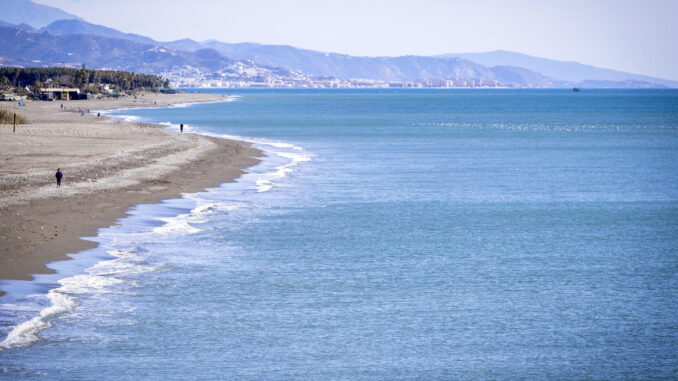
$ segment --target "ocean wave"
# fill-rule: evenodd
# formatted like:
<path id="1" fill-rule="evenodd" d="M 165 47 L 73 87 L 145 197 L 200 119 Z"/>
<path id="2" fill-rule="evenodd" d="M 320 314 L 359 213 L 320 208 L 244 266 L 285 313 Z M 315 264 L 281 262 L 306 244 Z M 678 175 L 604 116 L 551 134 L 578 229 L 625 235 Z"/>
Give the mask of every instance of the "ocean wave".
<path id="1" fill-rule="evenodd" d="M 261 140 L 257 141 L 255 141 L 256 143 L 265 145 L 269 145 L 278 148 L 288 148 L 300 151 L 304 150 L 302 149 L 304 148 L 289 143 L 277 142 L 272 142 Z"/>
<path id="2" fill-rule="evenodd" d="M 234 102 L 240 100 L 241 97 L 236 95 L 225 95 L 223 99 L 215 100 L 216 101 L 200 102 L 190 102 L 180 103 L 169 106 L 167 107 L 182 108 L 188 107 L 190 106 L 200 104 L 210 104 L 215 103 L 230 102 Z"/>
<path id="3" fill-rule="evenodd" d="M 117 118 L 126 122 L 138 122 L 142 119 L 140 117 L 132 115 L 118 115 Z"/>
<path id="4" fill-rule="evenodd" d="M 314 155 L 308 153 L 286 152 L 282 152 L 274 151 L 276 152 L 270 152 L 282 158 L 289 159 L 289 163 L 274 167 L 274 171 L 263 173 L 259 175 L 255 182 L 257 191 L 258 193 L 270 191 L 275 185 L 274 180 L 282 179 L 295 171 L 295 167 L 301 163 L 311 161 Z"/>
<path id="5" fill-rule="evenodd" d="M 204 231 L 192 225 L 195 224 L 201 224 L 209 221 L 208 217 L 215 214 L 226 212 L 241 208 L 247 205 L 243 203 L 221 202 L 216 202 L 208 200 L 204 200 L 200 197 L 185 195 L 186 198 L 192 199 L 196 202 L 196 206 L 188 213 L 182 214 L 172 217 L 160 217 L 155 219 L 166 223 L 162 226 L 154 228 L 152 233 L 164 235 L 188 235 L 198 233 Z"/>
<path id="6" fill-rule="evenodd" d="M 40 311 L 39 315 L 14 327 L 0 344 L 0 349 L 4 349 L 27 346 L 39 340 L 38 333 L 52 325 L 48 319 L 57 315 L 73 309 L 77 304 L 77 300 L 75 297 L 62 292 L 61 287 L 48 291 L 47 297 L 51 303 L 50 306 Z"/>
<path id="7" fill-rule="evenodd" d="M 184 214 L 176 217 L 160 218 L 156 218 L 167 223 L 162 226 L 153 229 L 153 233 L 164 235 L 185 235 L 198 233 L 202 231 L 202 230 L 192 226 L 190 222 L 205 222 L 204 220 L 190 221 L 189 220 L 192 216 L 189 214 Z"/>
<path id="8" fill-rule="evenodd" d="M 78 275 L 59 280 L 61 287 L 50 290 L 47 294 L 47 298 L 50 302 L 50 306 L 45 308 L 40 311 L 39 315 L 14 327 L 0 344 L 0 348 L 5 349 L 15 347 L 21 347 L 31 345 L 39 340 L 38 334 L 43 330 L 52 326 L 50 319 L 56 316 L 74 309 L 79 303 L 76 294 L 95 293 L 100 293 L 107 292 L 106 288 L 110 286 L 122 282 L 119 280 L 102 276 L 82 275 Z"/>
<path id="9" fill-rule="evenodd" d="M 7 336 L 0 344 L 0 349 L 29 346 L 40 339 L 38 335 L 41 331 L 52 326 L 51 320 L 57 316 L 71 311 L 79 305 L 79 295 L 114 293 L 111 287 L 123 283 L 126 276 L 160 270 L 165 265 L 150 266 L 143 263 L 143 259 L 135 248 L 106 251 L 115 259 L 99 262 L 84 271 L 88 273 L 64 278 L 59 280 L 60 287 L 55 288 L 47 292 L 46 297 L 50 305 L 40 310 L 38 316 L 13 327 Z"/>
<path id="10" fill-rule="evenodd" d="M 257 192 L 265 192 L 269 191 L 273 188 L 273 184 L 270 180 L 264 179 L 258 179 L 257 181 L 256 179 L 256 184 Z"/>
<path id="11" fill-rule="evenodd" d="M 278 180 L 293 172 L 300 163 L 312 161 L 314 154 L 308 153 L 300 146 L 287 142 L 275 141 L 259 138 L 253 138 L 205 131 L 199 127 L 195 127 L 194 132 L 200 134 L 219 138 L 244 141 L 252 144 L 266 153 L 281 158 L 289 160 L 288 162 L 282 165 L 274 167 L 273 171 L 256 174 L 255 185 L 256 193 L 266 192 L 272 190 L 275 186 L 274 180 Z"/>
<path id="12" fill-rule="evenodd" d="M 303 151 L 303 148 L 297 145 L 288 142 L 272 141 L 267 139 L 246 137 L 234 135 L 218 133 L 213 133 L 208 131 L 204 131 L 200 128 L 196 128 L 196 132 L 200 134 L 219 138 L 242 141 L 258 145 L 265 151 L 269 151 L 270 147 L 286 149 L 291 149 L 297 151 Z"/>

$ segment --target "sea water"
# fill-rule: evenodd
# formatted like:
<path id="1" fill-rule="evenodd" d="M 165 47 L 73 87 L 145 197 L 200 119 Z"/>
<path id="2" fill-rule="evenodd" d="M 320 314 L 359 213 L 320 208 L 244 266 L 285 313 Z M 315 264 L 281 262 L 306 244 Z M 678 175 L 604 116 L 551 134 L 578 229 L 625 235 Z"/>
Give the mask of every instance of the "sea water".
<path id="1" fill-rule="evenodd" d="M 586 90 L 544 90 L 220 90 L 230 101 L 176 108 L 118 111 L 117 117 L 164 123 L 173 130 L 182 122 L 187 132 L 249 140 L 264 152 L 263 161 L 236 182 L 153 205 L 138 205 L 117 226 L 99 230 L 99 247 L 72 256 L 74 260 L 54 263 L 57 274 L 37 276 L 35 282 L 5 281 L 0 286 L 9 293 L 0 298 L 0 379 L 121 380 L 312 379 L 316 380 L 475 379 L 676 379 L 678 370 L 678 90 Z"/>

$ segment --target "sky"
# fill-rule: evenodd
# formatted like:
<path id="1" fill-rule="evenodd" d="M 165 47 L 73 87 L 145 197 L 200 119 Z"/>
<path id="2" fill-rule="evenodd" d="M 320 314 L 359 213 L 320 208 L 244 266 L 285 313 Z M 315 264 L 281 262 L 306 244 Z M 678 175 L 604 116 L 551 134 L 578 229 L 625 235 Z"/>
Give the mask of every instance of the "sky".
<path id="1" fill-rule="evenodd" d="M 34 2 L 56 7 L 81 17 L 90 22 L 164 41 L 190 38 L 200 41 L 211 39 L 227 42 L 249 42 L 290 45 L 300 48 L 362 56 L 428 55 L 508 50 L 556 60 L 574 61 L 596 66 L 669 79 L 678 80 L 678 0 L 355 0 L 134 0 L 34 0 Z"/>

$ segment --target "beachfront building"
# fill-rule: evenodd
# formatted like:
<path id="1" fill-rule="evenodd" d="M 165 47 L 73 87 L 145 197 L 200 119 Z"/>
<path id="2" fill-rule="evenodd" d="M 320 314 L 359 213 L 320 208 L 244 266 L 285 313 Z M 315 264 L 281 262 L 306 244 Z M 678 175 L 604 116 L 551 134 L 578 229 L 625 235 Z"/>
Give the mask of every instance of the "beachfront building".
<path id="1" fill-rule="evenodd" d="M 79 88 L 40 88 L 39 99 L 44 100 L 69 100 L 88 99 L 90 94 L 81 94 Z"/>

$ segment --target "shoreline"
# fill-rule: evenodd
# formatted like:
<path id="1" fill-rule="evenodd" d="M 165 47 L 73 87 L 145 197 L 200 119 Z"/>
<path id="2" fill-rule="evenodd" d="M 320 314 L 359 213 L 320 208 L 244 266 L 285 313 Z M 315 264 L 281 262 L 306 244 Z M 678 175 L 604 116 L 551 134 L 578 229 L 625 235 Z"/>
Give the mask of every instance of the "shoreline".
<path id="1" fill-rule="evenodd" d="M 157 203 L 163 200 L 180 197 L 184 193 L 195 193 L 233 181 L 259 162 L 262 152 L 246 142 L 170 131 L 164 125 L 124 121 L 103 115 L 87 114 L 88 110 L 108 110 L 129 108 L 170 107 L 174 105 L 224 101 L 223 94 L 146 94 L 135 99 L 71 101 L 60 107 L 62 102 L 31 102 L 17 110 L 29 119 L 29 124 L 17 126 L 17 132 L 13 135 L 11 125 L 0 125 L 0 161 L 4 164 L 0 175 L 0 280 L 33 280 L 32 274 L 55 273 L 45 265 L 52 262 L 70 259 L 68 255 L 95 247 L 98 243 L 80 238 L 96 236 L 98 229 L 113 226 L 136 205 Z M 57 167 L 61 167 L 65 177 L 61 188 L 56 188 L 54 176 Z"/>

